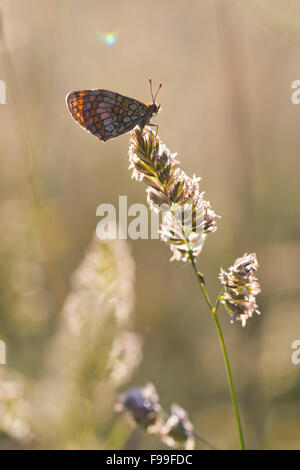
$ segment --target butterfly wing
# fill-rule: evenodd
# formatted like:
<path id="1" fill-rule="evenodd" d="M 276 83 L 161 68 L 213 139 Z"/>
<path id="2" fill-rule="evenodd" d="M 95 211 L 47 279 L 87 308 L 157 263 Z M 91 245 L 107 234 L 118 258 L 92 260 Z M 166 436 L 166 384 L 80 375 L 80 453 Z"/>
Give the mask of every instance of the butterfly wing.
<path id="1" fill-rule="evenodd" d="M 92 90 L 80 90 L 71 92 L 67 95 L 66 100 L 68 108 L 73 118 L 86 130 L 97 136 L 100 140 L 105 141 L 129 131 L 145 119 L 149 112 L 149 105 L 143 103 L 136 100 L 111 91 L 100 89 Z"/>

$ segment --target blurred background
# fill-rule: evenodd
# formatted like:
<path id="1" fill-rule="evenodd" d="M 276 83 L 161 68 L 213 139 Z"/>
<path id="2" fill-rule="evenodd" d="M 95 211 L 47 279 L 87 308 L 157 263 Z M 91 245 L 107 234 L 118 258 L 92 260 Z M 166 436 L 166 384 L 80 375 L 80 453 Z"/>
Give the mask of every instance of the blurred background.
<path id="1" fill-rule="evenodd" d="M 130 387 L 154 382 L 162 405 L 168 411 L 175 401 L 187 411 L 196 430 L 221 448 L 239 448 L 222 357 L 215 329 L 188 263 L 170 262 L 169 246 L 158 240 L 99 243 L 93 239 L 97 223 L 96 208 L 100 203 L 118 204 L 119 195 L 128 195 L 128 204 L 146 202 L 145 186 L 132 180 L 128 165 L 128 133 L 104 144 L 74 124 L 65 105 L 65 94 L 74 89 L 105 88 L 151 103 L 148 76 L 155 84 L 164 83 L 157 99 L 163 110 L 155 119 L 161 138 L 172 152 L 177 152 L 184 171 L 201 177 L 201 188 L 219 216 L 217 232 L 209 236 L 197 263 L 205 275 L 208 291 L 213 299 L 221 288 L 217 278 L 221 266 L 226 269 L 243 253 L 256 251 L 260 265 L 258 276 L 263 292 L 257 297 L 261 315 L 251 318 L 244 329 L 240 323 L 231 324 L 228 314 L 220 308 L 220 317 L 231 360 L 248 449 L 300 449 L 300 366 L 291 364 L 292 342 L 300 338 L 300 295 L 299 284 L 300 234 L 299 203 L 300 106 L 291 103 L 292 81 L 299 79 L 300 5 L 296 0 L 276 1 L 193 0 L 160 2 L 81 0 L 1 0 L 0 79 L 6 83 L 6 104 L 0 104 L 0 337 L 7 346 L 7 364 L 0 366 L 0 448 L 98 448 L 157 449 L 166 447 L 154 436 L 130 428 L 125 418 L 116 416 L 113 406 L 120 392 Z"/>

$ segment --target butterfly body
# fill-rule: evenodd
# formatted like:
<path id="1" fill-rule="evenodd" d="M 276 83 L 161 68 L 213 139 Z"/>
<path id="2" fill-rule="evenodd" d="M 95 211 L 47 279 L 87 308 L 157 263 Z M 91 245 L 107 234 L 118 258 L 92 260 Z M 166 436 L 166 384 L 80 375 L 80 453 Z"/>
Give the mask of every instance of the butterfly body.
<path id="1" fill-rule="evenodd" d="M 128 132 L 138 125 L 142 128 L 149 124 L 152 117 L 159 111 L 159 107 L 154 102 L 151 104 L 146 104 L 118 93 L 103 89 L 94 89 L 92 90 L 80 90 L 70 92 L 66 97 L 67 106 L 72 116 L 78 124 L 104 142 L 117 136 Z"/>

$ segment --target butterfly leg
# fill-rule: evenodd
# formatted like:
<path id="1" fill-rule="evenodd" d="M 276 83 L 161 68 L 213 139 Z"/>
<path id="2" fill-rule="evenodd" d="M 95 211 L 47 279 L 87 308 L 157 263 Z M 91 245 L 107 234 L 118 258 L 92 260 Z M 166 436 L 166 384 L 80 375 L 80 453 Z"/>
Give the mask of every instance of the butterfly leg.
<path id="1" fill-rule="evenodd" d="M 158 127 L 160 127 L 156 124 L 151 123 L 147 124 L 152 127 L 156 127 L 156 131 L 155 135 L 157 138 L 158 132 Z"/>

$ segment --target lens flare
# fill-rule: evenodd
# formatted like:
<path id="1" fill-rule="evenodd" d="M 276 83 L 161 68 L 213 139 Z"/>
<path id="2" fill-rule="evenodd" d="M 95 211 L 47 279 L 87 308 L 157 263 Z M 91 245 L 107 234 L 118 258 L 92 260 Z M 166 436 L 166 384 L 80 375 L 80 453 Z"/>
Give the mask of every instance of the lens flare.
<path id="1" fill-rule="evenodd" d="M 114 46 L 118 38 L 118 32 L 114 31 L 111 32 L 107 32 L 103 33 L 103 32 L 98 33 L 98 36 L 103 43 L 109 46 Z"/>

